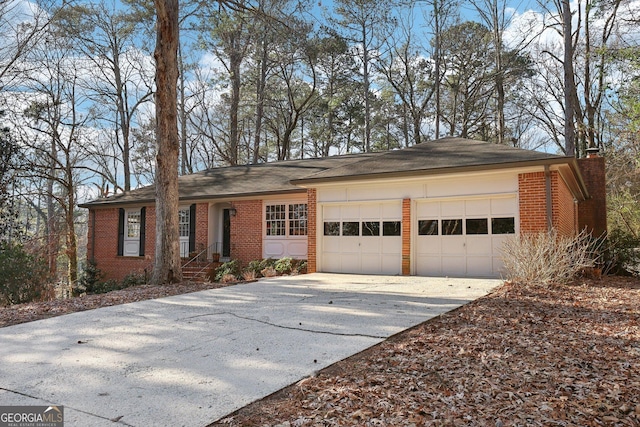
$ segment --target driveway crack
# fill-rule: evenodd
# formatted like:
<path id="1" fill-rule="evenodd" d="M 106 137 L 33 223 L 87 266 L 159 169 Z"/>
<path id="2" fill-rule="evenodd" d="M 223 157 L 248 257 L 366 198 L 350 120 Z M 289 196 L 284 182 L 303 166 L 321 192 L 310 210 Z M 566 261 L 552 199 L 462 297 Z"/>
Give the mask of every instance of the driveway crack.
<path id="1" fill-rule="evenodd" d="M 222 315 L 229 315 L 241 319 L 259 323 L 277 328 L 291 330 L 327 335 L 350 337 L 358 337 L 378 339 L 386 339 L 387 336 L 353 333 L 347 333 L 324 331 L 317 330 L 299 327 L 282 325 L 246 316 L 242 316 L 232 312 L 225 311 L 221 312 L 203 314 L 180 319 L 177 320 L 183 320 L 204 317 Z"/>

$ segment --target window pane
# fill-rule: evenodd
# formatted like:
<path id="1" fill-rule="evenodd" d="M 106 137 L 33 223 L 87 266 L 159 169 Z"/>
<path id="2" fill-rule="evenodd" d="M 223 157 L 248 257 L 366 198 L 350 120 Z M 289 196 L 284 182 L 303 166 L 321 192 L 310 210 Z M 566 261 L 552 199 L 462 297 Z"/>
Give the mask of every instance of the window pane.
<path id="1" fill-rule="evenodd" d="M 418 231 L 419 235 L 439 235 L 438 228 L 438 220 L 418 220 Z"/>
<path id="2" fill-rule="evenodd" d="M 340 223 L 338 222 L 324 222 L 324 235 L 327 236 L 339 236 L 340 234 Z"/>
<path id="3" fill-rule="evenodd" d="M 179 212 L 179 237 L 189 237 L 190 227 L 190 209 L 180 209 Z"/>
<path id="4" fill-rule="evenodd" d="M 515 234 L 515 221 L 513 217 L 508 217 L 506 218 L 492 218 L 491 221 L 492 234 Z"/>
<path id="5" fill-rule="evenodd" d="M 128 212 L 127 219 L 127 237 L 134 238 L 140 237 L 141 215 L 139 211 L 137 212 Z"/>
<path id="6" fill-rule="evenodd" d="M 358 236 L 360 235 L 359 230 L 359 222 L 343 222 L 342 227 L 343 227 L 342 234 L 344 236 Z"/>
<path id="7" fill-rule="evenodd" d="M 400 236 L 401 234 L 401 222 L 399 221 L 384 221 L 383 224 L 383 236 Z"/>
<path id="8" fill-rule="evenodd" d="M 378 222 L 362 222 L 362 236 L 379 236 L 380 234 L 380 223 Z"/>
<path id="9" fill-rule="evenodd" d="M 442 235 L 462 235 L 462 219 L 442 219 Z"/>
<path id="10" fill-rule="evenodd" d="M 300 235 L 307 235 L 307 204 L 290 204 L 289 207 L 289 235 L 293 236 Z"/>
<path id="11" fill-rule="evenodd" d="M 281 236 L 286 234 L 286 205 L 281 204 L 279 205 L 267 205 L 265 210 L 266 224 L 266 236 Z"/>
<path id="12" fill-rule="evenodd" d="M 470 235 L 479 234 L 488 234 L 488 219 L 466 219 L 466 234 Z"/>

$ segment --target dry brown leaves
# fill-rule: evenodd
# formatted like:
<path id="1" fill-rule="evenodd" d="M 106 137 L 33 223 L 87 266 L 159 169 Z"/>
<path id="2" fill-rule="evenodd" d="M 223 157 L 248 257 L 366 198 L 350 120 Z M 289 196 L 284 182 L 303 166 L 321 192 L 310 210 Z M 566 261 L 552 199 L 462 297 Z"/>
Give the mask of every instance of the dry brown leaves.
<path id="1" fill-rule="evenodd" d="M 0 307 L 0 327 L 8 326 L 85 310 L 169 296 L 226 286 L 220 283 L 204 283 L 184 282 L 179 284 L 155 286 L 149 285 L 136 286 L 104 294 L 92 295 L 86 295 L 81 297 L 23 304 L 6 307 Z"/>
<path id="2" fill-rule="evenodd" d="M 355 356 L 338 363 L 268 398 L 248 406 L 214 425 L 251 426 L 556 426 L 640 426 L 640 280 L 606 276 L 599 281 L 588 281 L 561 287 L 546 287 L 505 285 L 490 295 L 400 334 Z"/>

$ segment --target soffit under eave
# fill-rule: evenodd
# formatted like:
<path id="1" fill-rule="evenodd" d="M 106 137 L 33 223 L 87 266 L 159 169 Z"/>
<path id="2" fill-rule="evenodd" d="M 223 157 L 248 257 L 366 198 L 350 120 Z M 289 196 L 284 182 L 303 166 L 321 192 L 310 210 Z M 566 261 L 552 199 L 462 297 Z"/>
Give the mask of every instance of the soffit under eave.
<path id="1" fill-rule="evenodd" d="M 569 163 L 561 164 L 551 168 L 552 170 L 556 169 L 574 196 L 579 201 L 589 200 L 590 196 L 578 167 L 575 159 L 572 159 Z"/>

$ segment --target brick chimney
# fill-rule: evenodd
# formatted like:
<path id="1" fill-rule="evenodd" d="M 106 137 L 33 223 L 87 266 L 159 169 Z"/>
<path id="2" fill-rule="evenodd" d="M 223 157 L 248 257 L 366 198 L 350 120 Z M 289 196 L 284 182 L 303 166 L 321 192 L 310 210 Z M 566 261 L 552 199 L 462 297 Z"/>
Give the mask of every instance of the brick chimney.
<path id="1" fill-rule="evenodd" d="M 591 197 L 578 205 L 578 223 L 580 231 L 586 227 L 591 232 L 594 237 L 599 237 L 607 232 L 606 200 L 605 159 L 599 155 L 599 148 L 587 148 L 587 158 L 578 159 L 578 165 L 589 194 Z"/>

